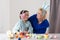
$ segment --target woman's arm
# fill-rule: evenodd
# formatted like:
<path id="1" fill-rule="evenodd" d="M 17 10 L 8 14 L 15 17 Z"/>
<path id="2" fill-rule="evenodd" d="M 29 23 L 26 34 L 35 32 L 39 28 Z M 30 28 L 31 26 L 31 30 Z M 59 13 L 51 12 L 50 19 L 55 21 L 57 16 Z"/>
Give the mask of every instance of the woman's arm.
<path id="1" fill-rule="evenodd" d="M 33 28 L 30 22 L 29 23 L 29 28 L 28 32 L 31 33 L 33 33 Z"/>
<path id="2" fill-rule="evenodd" d="M 49 26 L 46 30 L 46 33 L 49 33 Z"/>

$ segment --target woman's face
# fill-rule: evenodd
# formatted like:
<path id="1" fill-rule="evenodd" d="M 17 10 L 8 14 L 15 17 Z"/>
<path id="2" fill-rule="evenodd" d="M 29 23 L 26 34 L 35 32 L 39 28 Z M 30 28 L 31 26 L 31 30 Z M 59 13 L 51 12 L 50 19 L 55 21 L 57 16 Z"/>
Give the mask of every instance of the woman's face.
<path id="1" fill-rule="evenodd" d="M 42 12 L 43 11 L 38 10 L 37 16 L 37 20 L 38 19 L 42 20 L 43 19 Z"/>
<path id="2" fill-rule="evenodd" d="M 21 19 L 25 21 L 28 20 L 29 16 L 29 12 L 26 12 L 20 15 Z"/>

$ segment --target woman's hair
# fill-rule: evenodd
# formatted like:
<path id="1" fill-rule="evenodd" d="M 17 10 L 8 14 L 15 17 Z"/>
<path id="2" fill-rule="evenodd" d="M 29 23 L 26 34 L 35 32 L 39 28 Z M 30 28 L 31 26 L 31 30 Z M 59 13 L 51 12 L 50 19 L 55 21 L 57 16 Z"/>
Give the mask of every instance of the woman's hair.
<path id="1" fill-rule="evenodd" d="M 30 11 L 26 10 L 23 10 L 19 13 L 22 14 Z"/>
<path id="2" fill-rule="evenodd" d="M 41 8 L 38 10 L 42 11 L 42 15 L 45 16 L 47 12 L 45 9 Z"/>

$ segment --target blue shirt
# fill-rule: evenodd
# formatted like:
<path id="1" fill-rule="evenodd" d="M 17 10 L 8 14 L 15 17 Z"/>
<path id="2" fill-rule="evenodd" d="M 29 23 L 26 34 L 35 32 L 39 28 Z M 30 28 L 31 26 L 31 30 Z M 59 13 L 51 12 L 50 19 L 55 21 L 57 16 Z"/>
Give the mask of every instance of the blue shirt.
<path id="1" fill-rule="evenodd" d="M 34 15 L 29 18 L 30 23 L 31 22 L 33 29 L 33 33 L 40 34 L 44 34 L 46 31 L 47 27 L 49 27 L 49 23 L 47 19 L 43 20 L 43 22 L 39 24 L 38 23 L 38 19 L 36 18 L 37 14 Z"/>

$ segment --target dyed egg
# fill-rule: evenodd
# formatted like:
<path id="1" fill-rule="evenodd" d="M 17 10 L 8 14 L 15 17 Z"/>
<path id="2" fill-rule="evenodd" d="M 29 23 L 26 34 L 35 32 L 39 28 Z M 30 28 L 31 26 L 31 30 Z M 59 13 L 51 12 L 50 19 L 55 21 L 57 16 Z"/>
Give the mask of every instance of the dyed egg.
<path id="1" fill-rule="evenodd" d="M 18 37 L 23 38 L 24 38 L 24 35 L 21 35 Z"/>
<path id="2" fill-rule="evenodd" d="M 46 39 L 48 39 L 48 34 L 45 34 L 44 37 Z"/>
<path id="3" fill-rule="evenodd" d="M 58 36 L 54 35 L 54 39 L 58 38 L 56 37 Z"/>
<path id="4" fill-rule="evenodd" d="M 37 39 L 42 39 L 44 37 L 42 36 L 37 36 Z"/>
<path id="5" fill-rule="evenodd" d="M 15 35 L 16 38 L 18 38 L 18 35 Z"/>
<path id="6" fill-rule="evenodd" d="M 29 39 L 30 37 L 31 36 L 27 36 L 25 37 Z"/>

